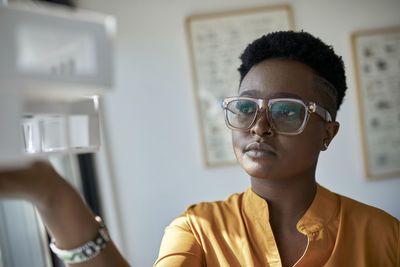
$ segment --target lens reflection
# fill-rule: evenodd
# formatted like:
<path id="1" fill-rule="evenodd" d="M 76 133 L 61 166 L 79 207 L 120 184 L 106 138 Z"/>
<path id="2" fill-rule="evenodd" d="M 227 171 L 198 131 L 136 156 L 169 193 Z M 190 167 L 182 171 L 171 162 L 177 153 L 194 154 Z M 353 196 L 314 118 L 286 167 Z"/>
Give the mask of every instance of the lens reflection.
<path id="1" fill-rule="evenodd" d="M 280 132 L 290 133 L 294 133 L 298 131 L 302 125 L 304 120 L 305 114 L 305 107 L 301 104 L 296 102 L 282 101 L 274 103 L 270 106 L 270 116 L 271 122 L 276 130 Z"/>
<path id="2" fill-rule="evenodd" d="M 227 107 L 227 115 L 228 121 L 233 127 L 238 128 L 245 129 L 249 127 L 253 121 L 257 111 L 257 104 L 251 101 L 247 100 L 235 100 L 231 102 L 230 102 Z"/>

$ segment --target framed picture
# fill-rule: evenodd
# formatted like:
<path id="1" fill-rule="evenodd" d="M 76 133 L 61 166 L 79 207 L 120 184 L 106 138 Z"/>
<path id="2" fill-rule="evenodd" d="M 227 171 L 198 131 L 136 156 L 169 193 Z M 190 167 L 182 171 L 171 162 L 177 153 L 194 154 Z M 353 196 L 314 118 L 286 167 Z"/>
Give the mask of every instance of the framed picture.
<path id="1" fill-rule="evenodd" d="M 362 142 L 366 175 L 368 179 L 374 179 L 386 177 L 396 177 L 400 176 L 400 26 L 383 29 L 362 31 L 353 33 L 351 38 L 352 42 L 354 60 L 359 104 Z"/>
<path id="2" fill-rule="evenodd" d="M 273 31 L 293 29 L 293 15 L 290 5 L 280 5 L 243 10 L 190 16 L 186 19 L 185 26 L 190 55 L 198 118 L 201 134 L 203 150 L 203 156 L 206 166 L 218 166 L 226 164 L 232 164 L 236 162 L 232 147 L 230 131 L 225 125 L 221 104 L 221 100 L 226 97 L 236 95 L 239 87 L 240 76 L 237 70 L 240 64 L 239 57 L 248 44 L 261 36 Z"/>

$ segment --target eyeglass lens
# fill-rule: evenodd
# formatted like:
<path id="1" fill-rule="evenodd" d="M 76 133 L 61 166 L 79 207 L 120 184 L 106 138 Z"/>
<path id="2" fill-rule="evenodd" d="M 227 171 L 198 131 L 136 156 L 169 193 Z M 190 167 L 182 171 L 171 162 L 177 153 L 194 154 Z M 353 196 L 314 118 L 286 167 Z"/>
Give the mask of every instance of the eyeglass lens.
<path id="1" fill-rule="evenodd" d="M 305 116 L 306 112 L 305 107 L 301 104 L 296 102 L 282 101 L 273 103 L 270 107 L 270 116 L 271 122 L 276 130 L 280 132 L 290 133 L 294 133 L 298 131 L 301 127 L 303 123 Z"/>
<path id="2" fill-rule="evenodd" d="M 226 112 L 227 119 L 230 125 L 236 128 L 242 129 L 246 129 L 249 128 L 253 121 L 256 115 L 257 109 L 257 104 L 251 101 L 247 100 L 235 100 L 228 103 L 227 108 L 227 114 Z"/>
<path id="3" fill-rule="evenodd" d="M 298 131 L 303 124 L 306 114 L 306 109 L 301 103 L 288 101 L 280 101 L 272 103 L 269 107 L 269 113 L 268 115 L 270 122 L 276 131 L 287 133 L 294 133 Z M 257 110 L 258 108 L 256 103 L 249 100 L 234 100 L 229 102 L 226 108 L 227 109 L 226 113 L 227 121 L 232 127 L 240 129 L 248 129 L 254 121 L 257 114 Z"/>

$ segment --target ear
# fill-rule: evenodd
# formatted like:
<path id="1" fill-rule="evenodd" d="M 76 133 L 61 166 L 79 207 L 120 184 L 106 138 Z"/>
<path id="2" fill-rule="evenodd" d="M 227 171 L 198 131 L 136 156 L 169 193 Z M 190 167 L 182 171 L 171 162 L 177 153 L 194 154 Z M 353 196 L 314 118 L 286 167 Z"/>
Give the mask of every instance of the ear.
<path id="1" fill-rule="evenodd" d="M 339 129 L 340 125 L 337 121 L 333 121 L 335 122 L 327 122 L 325 126 L 326 126 L 325 137 L 323 140 L 323 142 L 321 150 L 323 151 L 327 150 L 328 147 L 330 143 L 336 135 Z"/>

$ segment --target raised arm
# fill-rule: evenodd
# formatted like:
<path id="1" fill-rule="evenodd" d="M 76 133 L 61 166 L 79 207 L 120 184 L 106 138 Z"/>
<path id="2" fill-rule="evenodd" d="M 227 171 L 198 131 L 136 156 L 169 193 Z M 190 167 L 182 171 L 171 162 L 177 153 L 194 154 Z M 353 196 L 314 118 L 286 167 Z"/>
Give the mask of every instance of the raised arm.
<path id="1" fill-rule="evenodd" d="M 28 200 L 36 206 L 46 227 L 55 241 L 58 248 L 70 250 L 79 247 L 92 240 L 98 235 L 99 223 L 95 220 L 95 216 L 72 186 L 57 174 L 50 164 L 43 162 L 39 162 L 26 169 L 11 171 L 4 171 L 0 172 L 0 198 L 16 198 Z M 87 261 L 69 265 L 72 267 L 104 267 L 114 266 L 125 267 L 130 266 L 117 249 L 111 239 L 97 256 Z"/>

